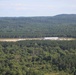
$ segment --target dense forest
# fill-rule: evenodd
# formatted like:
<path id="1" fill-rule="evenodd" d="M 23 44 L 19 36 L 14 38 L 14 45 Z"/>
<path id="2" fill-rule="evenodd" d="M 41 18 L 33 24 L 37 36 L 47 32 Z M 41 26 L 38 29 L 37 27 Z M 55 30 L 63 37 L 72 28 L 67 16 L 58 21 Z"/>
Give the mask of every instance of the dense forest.
<path id="1" fill-rule="evenodd" d="M 52 36 L 67 37 L 75 37 L 76 39 L 76 15 L 74 14 L 69 14 L 71 15 L 65 14 L 61 14 L 63 15 L 59 15 L 48 17 L 0 17 L 0 38 L 19 38 L 32 37 L 30 38 L 35 37 L 43 37 L 47 36 L 45 37 L 49 36 L 48 37 Z"/>
<path id="2" fill-rule="evenodd" d="M 24 40 L 26 41 L 10 42 L 0 42 L 0 75 L 76 75 L 76 40 L 69 40 L 63 41 L 55 40 Z M 61 14 L 63 15 L 59 15 L 48 17 L 49 16 L 45 17 L 0 17 L 0 38 L 33 38 L 50 37 L 69 37 L 76 38 L 76 15 L 74 14 L 66 15 L 68 14 Z"/>
<path id="3" fill-rule="evenodd" d="M 14 42 L 16 43 L 12 42 L 0 42 L 0 75 L 76 75 L 76 43 L 75 39 L 74 41 L 50 41 L 46 40 L 40 41 L 34 40 L 36 41 L 30 40 L 32 41 L 26 41 Z"/>

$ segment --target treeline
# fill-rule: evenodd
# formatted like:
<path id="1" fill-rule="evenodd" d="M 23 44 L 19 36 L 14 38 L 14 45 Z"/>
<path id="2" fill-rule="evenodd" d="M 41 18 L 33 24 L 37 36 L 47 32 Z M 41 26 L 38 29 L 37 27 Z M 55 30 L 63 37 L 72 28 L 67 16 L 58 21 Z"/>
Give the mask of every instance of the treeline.
<path id="1" fill-rule="evenodd" d="M 41 41 L 37 40 L 39 41 L 22 41 L 14 43 L 12 42 L 8 43 L 10 42 L 0 42 L 0 75 L 52 75 L 53 72 L 57 73 L 57 75 L 76 75 L 76 41 L 48 41 L 44 40 L 46 41 Z"/>
<path id="2" fill-rule="evenodd" d="M 59 15 L 51 17 L 0 17 L 0 38 L 17 38 L 21 37 L 19 38 L 32 37 L 45 37 L 50 36 L 48 37 L 52 36 L 65 37 L 75 37 L 76 39 L 76 15 L 66 15 L 62 14 L 64 15 Z"/>

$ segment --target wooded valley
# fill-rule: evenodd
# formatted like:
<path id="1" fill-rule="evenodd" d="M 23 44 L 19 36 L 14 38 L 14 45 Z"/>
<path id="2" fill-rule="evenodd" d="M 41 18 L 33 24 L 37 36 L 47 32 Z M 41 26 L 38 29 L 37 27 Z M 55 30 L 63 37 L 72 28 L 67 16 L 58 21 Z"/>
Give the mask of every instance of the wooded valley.
<path id="1" fill-rule="evenodd" d="M 32 37 L 30 38 L 43 37 L 51 37 L 49 36 L 56 37 L 75 37 L 76 39 L 76 15 L 66 15 L 62 14 L 64 15 L 59 15 L 51 17 L 0 17 L 0 38 L 23 38 L 27 37 L 25 38 Z"/>
<path id="2" fill-rule="evenodd" d="M 10 42 L 0 42 L 0 75 L 76 75 L 76 40 L 68 40 L 70 41 L 62 40 L 22 40 L 24 41 Z M 50 17 L 46 16 L 48 17 L 0 17 L 0 39 L 4 39 L 7 38 L 7 39 L 11 38 L 15 39 L 20 38 L 35 38 L 52 37 L 59 37 L 72 38 L 76 38 L 76 15 L 74 14 L 69 15 L 65 14 L 61 14 L 63 15 L 59 15 Z"/>

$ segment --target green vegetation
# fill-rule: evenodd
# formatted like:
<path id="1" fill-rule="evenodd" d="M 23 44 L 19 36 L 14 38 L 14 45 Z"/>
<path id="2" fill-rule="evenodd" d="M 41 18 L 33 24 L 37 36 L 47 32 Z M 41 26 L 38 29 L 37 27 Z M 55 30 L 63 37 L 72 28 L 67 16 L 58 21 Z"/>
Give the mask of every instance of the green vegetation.
<path id="1" fill-rule="evenodd" d="M 76 15 L 56 15 L 58 16 L 48 17 L 3 17 L 5 18 L 1 17 L 0 20 L 0 38 L 17 38 L 32 37 L 30 38 L 35 37 L 40 37 L 51 36 L 66 37 L 75 37 L 76 39 Z"/>
<path id="2" fill-rule="evenodd" d="M 0 42 L 0 75 L 76 75 L 76 43 L 75 39 L 74 41 L 48 41 L 50 40 L 41 41 L 37 40 L 39 41 L 23 41 L 12 43 L 14 42 Z"/>
<path id="3" fill-rule="evenodd" d="M 25 40 L 27 41 L 11 42 L 0 42 L 0 75 L 76 75 L 76 40 L 66 41 L 62 41 L 40 40 Z M 64 15 L 59 15 L 51 17 L 0 17 L 0 38 L 34 38 L 39 37 L 37 38 L 54 36 L 57 37 L 69 37 L 76 38 L 76 15 L 66 15 L 62 14 Z"/>

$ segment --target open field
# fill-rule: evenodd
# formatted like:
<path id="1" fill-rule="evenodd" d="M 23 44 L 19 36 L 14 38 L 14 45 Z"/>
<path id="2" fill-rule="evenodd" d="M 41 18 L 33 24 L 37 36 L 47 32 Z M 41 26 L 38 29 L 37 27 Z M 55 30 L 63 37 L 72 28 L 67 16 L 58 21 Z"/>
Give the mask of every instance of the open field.
<path id="1" fill-rule="evenodd" d="M 46 37 L 42 38 L 0 38 L 0 42 L 14 42 L 26 40 L 65 40 L 69 41 L 72 40 L 76 40 L 76 38 L 71 38 L 59 37 Z"/>

